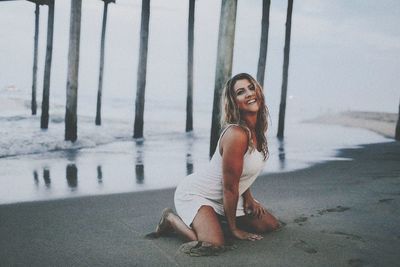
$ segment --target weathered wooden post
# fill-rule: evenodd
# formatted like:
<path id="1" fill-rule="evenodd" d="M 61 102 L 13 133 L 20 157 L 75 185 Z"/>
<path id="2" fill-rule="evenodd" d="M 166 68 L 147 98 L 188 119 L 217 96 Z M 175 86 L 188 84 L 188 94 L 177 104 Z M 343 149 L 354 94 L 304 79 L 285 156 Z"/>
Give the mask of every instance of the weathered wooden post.
<path id="1" fill-rule="evenodd" d="M 194 29 L 195 7 L 195 0 L 189 0 L 189 5 L 188 28 L 188 61 L 187 84 L 187 92 L 186 115 L 186 132 L 189 132 L 193 130 L 193 61 L 194 39 Z"/>
<path id="2" fill-rule="evenodd" d="M 286 24 L 285 42 L 284 49 L 284 55 L 282 85 L 281 99 L 279 111 L 278 129 L 277 138 L 284 138 L 284 122 L 285 118 L 286 100 L 287 95 L 288 77 L 290 47 L 291 27 L 293 0 L 288 0 L 288 2 Z"/>
<path id="3" fill-rule="evenodd" d="M 37 111 L 36 93 L 37 89 L 37 73 L 38 53 L 38 41 L 39 29 L 39 25 L 40 7 L 38 2 L 36 2 L 35 5 L 35 26 L 34 43 L 34 47 L 33 68 L 32 86 L 31 105 L 31 111 L 32 115 L 36 115 Z"/>
<path id="4" fill-rule="evenodd" d="M 400 103 L 399 105 L 399 109 L 398 118 L 396 126 L 395 135 L 395 140 L 400 141 Z"/>
<path id="5" fill-rule="evenodd" d="M 42 102 L 41 111 L 41 129 L 48 129 L 49 111 L 49 105 L 50 83 L 51 70 L 52 56 L 53 39 L 54 23 L 54 0 L 48 0 L 48 7 L 47 40 L 46 52 L 45 65 L 44 73 L 43 90 Z"/>
<path id="6" fill-rule="evenodd" d="M 264 83 L 264 79 L 266 64 L 267 55 L 268 39 L 269 24 L 270 4 L 271 0 L 263 0 L 262 23 L 260 46 L 260 48 L 258 65 L 257 76 L 257 80 L 263 88 Z"/>
<path id="7" fill-rule="evenodd" d="M 148 41 L 149 29 L 150 7 L 150 0 L 142 0 L 141 21 L 140 39 L 139 58 L 137 77 L 137 87 L 135 105 L 134 135 L 132 136 L 135 138 L 143 138 L 143 125 L 144 111 L 145 91 L 146 81 L 147 63 Z"/>
<path id="8" fill-rule="evenodd" d="M 101 41 L 100 58 L 99 80 L 98 87 L 97 102 L 96 113 L 95 124 L 97 125 L 101 125 L 101 108 L 102 92 L 103 82 L 104 62 L 105 40 L 107 17 L 108 4 L 111 2 L 115 2 L 115 0 L 103 0 L 104 2 L 103 16 L 102 25 Z"/>
<path id="9" fill-rule="evenodd" d="M 215 83 L 211 130 L 209 156 L 212 157 L 216 148 L 219 136 L 221 126 L 220 125 L 221 107 L 220 103 L 222 90 L 224 85 L 231 75 L 232 69 L 233 53 L 235 32 L 235 28 L 237 4 L 237 0 L 222 0 L 219 29 L 218 46 L 216 68 Z"/>
<path id="10" fill-rule="evenodd" d="M 67 97 L 66 102 L 65 127 L 65 140 L 76 141 L 77 137 L 77 98 L 78 84 L 79 62 L 79 51 L 80 37 L 81 15 L 81 10 L 82 0 L 72 0 L 71 3 L 70 31 L 69 43 L 68 60 L 67 85 L 66 92 Z"/>

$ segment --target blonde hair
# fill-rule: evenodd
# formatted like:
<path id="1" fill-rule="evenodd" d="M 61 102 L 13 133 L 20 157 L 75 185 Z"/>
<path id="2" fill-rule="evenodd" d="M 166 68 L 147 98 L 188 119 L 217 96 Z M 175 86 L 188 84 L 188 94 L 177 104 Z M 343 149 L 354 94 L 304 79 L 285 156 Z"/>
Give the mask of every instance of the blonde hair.
<path id="1" fill-rule="evenodd" d="M 266 160 L 269 153 L 268 149 L 268 145 L 266 137 L 266 132 L 268 128 L 268 118 L 269 112 L 267 107 L 265 103 L 265 100 L 262 88 L 258 82 L 250 75 L 246 73 L 241 73 L 234 76 L 229 80 L 226 83 L 223 90 L 221 101 L 221 109 L 222 113 L 221 120 L 221 127 L 224 128 L 229 124 L 236 124 L 242 127 L 248 132 L 249 146 L 251 150 L 255 150 L 254 144 L 251 137 L 251 132 L 245 122 L 241 120 L 240 111 L 236 103 L 236 95 L 234 90 L 234 86 L 238 80 L 246 79 L 247 80 L 254 85 L 257 98 L 259 100 L 259 104 L 260 108 L 257 114 L 257 120 L 255 129 L 257 142 L 257 149 L 263 152 L 264 156 L 264 160 Z"/>

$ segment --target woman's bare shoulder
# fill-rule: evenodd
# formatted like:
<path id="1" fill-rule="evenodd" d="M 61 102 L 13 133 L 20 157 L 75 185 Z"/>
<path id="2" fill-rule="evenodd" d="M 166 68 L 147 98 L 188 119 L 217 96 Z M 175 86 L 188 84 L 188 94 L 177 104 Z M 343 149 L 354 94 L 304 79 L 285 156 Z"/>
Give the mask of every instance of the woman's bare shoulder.
<path id="1" fill-rule="evenodd" d="M 229 126 L 228 127 L 225 132 L 222 138 L 226 137 L 230 138 L 243 139 L 248 139 L 247 132 L 244 128 L 239 125 L 234 124 Z"/>
<path id="2" fill-rule="evenodd" d="M 247 150 L 248 144 L 248 134 L 246 130 L 242 127 L 238 125 L 232 125 L 227 129 L 226 129 L 221 139 L 221 144 L 222 148 L 223 148 L 227 146 L 234 146 L 238 148 L 242 148 L 245 152 Z"/>

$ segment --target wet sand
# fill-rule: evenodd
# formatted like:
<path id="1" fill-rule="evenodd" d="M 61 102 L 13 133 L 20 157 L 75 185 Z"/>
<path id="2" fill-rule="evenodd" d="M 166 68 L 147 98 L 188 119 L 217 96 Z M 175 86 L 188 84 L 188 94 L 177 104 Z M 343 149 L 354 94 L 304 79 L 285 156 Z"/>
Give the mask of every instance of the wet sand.
<path id="1" fill-rule="evenodd" d="M 338 151 L 338 160 L 324 162 L 302 170 L 283 173 L 263 175 L 256 180 L 252 190 L 256 198 L 287 225 L 280 231 L 265 235 L 263 240 L 254 242 L 244 241 L 235 241 L 236 248 L 211 257 L 190 257 L 178 250 L 183 242 L 173 235 L 151 240 L 144 237 L 153 230 L 164 207 L 173 207 L 173 189 L 76 198 L 50 201 L 0 205 L 0 266 L 56 266 L 63 265 L 86 266 L 275 266 L 397 266 L 400 261 L 400 149 L 400 142 L 390 141 L 384 143 L 370 144 Z M 352 114 L 352 121 L 368 120 L 374 131 L 382 132 L 384 119 L 374 116 L 366 119 L 365 113 L 357 120 Z M 390 118 L 388 124 L 394 124 Z"/>
<path id="2" fill-rule="evenodd" d="M 267 266 L 398 266 L 400 241 L 400 142 L 394 142 L 366 145 L 358 148 L 340 150 L 338 156 L 349 160 L 328 161 L 303 170 L 263 176 L 258 179 L 253 187 L 254 195 L 272 212 L 287 224 L 281 231 L 265 235 L 263 240 L 254 242 L 235 241 L 237 248 L 215 257 L 190 257 L 177 250 L 183 242 L 174 236 L 150 240 L 143 236 L 154 229 L 163 208 L 173 205 L 173 189 L 166 190 L 88 197 L 52 201 L 0 205 L 0 260 L 2 266 L 16 265 L 45 266 L 71 265 L 78 266 L 189 266 L 242 266 L 246 265 Z"/>

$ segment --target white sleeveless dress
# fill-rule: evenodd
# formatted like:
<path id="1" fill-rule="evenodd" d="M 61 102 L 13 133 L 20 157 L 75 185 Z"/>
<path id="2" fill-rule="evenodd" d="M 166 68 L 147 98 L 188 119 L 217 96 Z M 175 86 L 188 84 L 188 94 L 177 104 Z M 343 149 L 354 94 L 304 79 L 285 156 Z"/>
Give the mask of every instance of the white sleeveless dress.
<path id="1" fill-rule="evenodd" d="M 188 227 L 190 227 L 199 209 L 202 205 L 207 205 L 212 207 L 216 213 L 224 216 L 223 197 L 222 170 L 222 157 L 219 151 L 219 143 L 221 138 L 225 132 L 232 125 L 228 125 L 221 134 L 218 142 L 216 151 L 206 168 L 196 173 L 191 174 L 183 179 L 178 186 L 175 192 L 174 200 L 177 213 Z M 239 199 L 237 207 L 236 216 L 241 216 L 245 215 L 243 205 L 243 199 L 242 194 L 250 187 L 264 167 L 265 163 L 263 153 L 254 149 L 250 152 L 250 147 L 244 155 L 243 169 L 239 184 Z"/>

